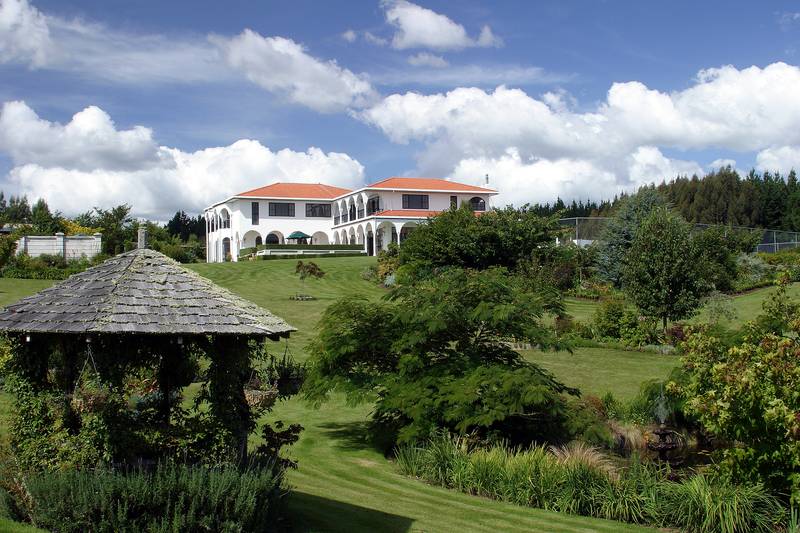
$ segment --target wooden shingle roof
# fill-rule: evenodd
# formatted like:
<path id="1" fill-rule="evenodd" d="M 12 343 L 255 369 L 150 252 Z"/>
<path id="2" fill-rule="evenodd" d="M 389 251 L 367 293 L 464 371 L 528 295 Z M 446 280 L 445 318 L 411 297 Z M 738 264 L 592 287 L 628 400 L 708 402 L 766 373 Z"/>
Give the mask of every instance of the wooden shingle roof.
<path id="1" fill-rule="evenodd" d="M 162 254 L 149 249 L 138 249 L 119 255 L 7 307 L 0 312 L 0 331 L 89 334 L 146 334 L 169 335 L 191 334 L 268 336 L 274 338 L 288 335 L 294 328 L 278 317 L 189 270 Z"/>

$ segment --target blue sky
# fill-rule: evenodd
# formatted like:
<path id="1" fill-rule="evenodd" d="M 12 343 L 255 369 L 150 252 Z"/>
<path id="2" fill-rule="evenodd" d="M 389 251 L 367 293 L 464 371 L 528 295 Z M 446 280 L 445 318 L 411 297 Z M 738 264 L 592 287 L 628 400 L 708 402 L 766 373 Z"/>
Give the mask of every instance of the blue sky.
<path id="1" fill-rule="evenodd" d="M 601 198 L 652 181 L 708 170 L 712 164 L 730 163 L 741 169 L 787 170 L 800 165 L 800 71 L 800 5 L 787 2 L 497 2 L 479 1 L 199 2 L 0 0 L 0 189 L 45 198 L 56 208 L 72 214 L 96 205 L 131 203 L 138 215 L 163 219 L 179 208 L 192 212 L 229 194 L 275 181 L 318 181 L 353 187 L 392 175 L 425 175 L 478 183 L 487 172 L 504 202 L 552 201 L 557 197 Z"/>

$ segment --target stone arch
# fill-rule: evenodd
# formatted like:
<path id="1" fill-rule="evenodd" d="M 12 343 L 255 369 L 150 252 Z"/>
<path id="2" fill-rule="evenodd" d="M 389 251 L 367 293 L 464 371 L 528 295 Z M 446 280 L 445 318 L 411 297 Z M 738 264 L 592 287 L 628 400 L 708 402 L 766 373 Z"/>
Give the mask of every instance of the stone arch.
<path id="1" fill-rule="evenodd" d="M 348 220 L 353 221 L 357 219 L 357 205 L 354 197 L 348 197 Z"/>
<path id="2" fill-rule="evenodd" d="M 320 244 L 325 245 L 329 244 L 329 240 L 328 236 L 325 232 L 321 231 L 317 231 L 312 235 L 311 244 Z"/>
<path id="3" fill-rule="evenodd" d="M 230 254 L 232 258 L 231 244 L 231 240 L 228 236 L 222 239 L 222 258 L 225 262 Z"/>
<path id="4" fill-rule="evenodd" d="M 265 238 L 265 244 L 284 244 L 284 235 L 279 231 L 275 230 L 268 233 Z"/>
<path id="5" fill-rule="evenodd" d="M 368 255 L 373 255 L 376 253 L 376 249 L 375 244 L 376 234 L 373 228 L 373 223 L 369 222 L 364 226 L 365 238 L 365 242 L 366 250 Z"/>
<path id="6" fill-rule="evenodd" d="M 357 242 L 356 231 L 354 227 L 350 227 L 348 237 L 348 244 L 357 244 Z"/>
<path id="7" fill-rule="evenodd" d="M 356 230 L 356 234 L 357 244 L 365 244 L 365 236 L 366 234 L 364 230 L 364 226 L 363 225 L 359 225 Z"/>
<path id="8" fill-rule="evenodd" d="M 241 244 L 242 248 L 247 248 L 257 246 L 261 243 L 261 235 L 257 231 L 251 230 L 245 233 L 242 238 Z"/>
<path id="9" fill-rule="evenodd" d="M 484 199 L 480 197 L 476 196 L 477 197 L 472 197 L 469 201 L 470 208 L 474 211 L 486 211 L 486 203 Z"/>
<path id="10" fill-rule="evenodd" d="M 230 228 L 231 218 L 230 212 L 227 208 L 223 207 L 220 211 L 219 215 L 220 219 L 220 227 L 224 229 Z"/>
<path id="11" fill-rule="evenodd" d="M 389 221 L 383 221 L 377 224 L 376 239 L 376 246 L 379 251 L 388 249 L 389 244 L 396 241 L 397 232 L 393 231 L 395 227 L 393 223 Z M 394 234 L 394 241 L 392 239 Z"/>
<path id="12" fill-rule="evenodd" d="M 408 236 L 413 230 L 417 228 L 419 224 L 413 221 L 410 221 L 403 223 L 400 229 L 398 237 L 401 244 Z"/>

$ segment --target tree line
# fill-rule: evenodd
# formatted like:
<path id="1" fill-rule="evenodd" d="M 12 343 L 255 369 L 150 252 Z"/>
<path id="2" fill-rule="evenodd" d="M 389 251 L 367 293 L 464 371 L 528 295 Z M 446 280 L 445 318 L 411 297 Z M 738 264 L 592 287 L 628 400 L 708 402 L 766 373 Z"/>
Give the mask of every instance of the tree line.
<path id="1" fill-rule="evenodd" d="M 204 258 L 205 220 L 201 214 L 193 217 L 180 210 L 165 224 L 155 222 L 138 220 L 131 216 L 131 205 L 123 204 L 107 209 L 97 207 L 73 217 L 66 217 L 59 211 L 52 211 L 44 199 L 38 199 L 32 206 L 26 196 L 11 196 L 7 198 L 0 190 L 0 226 L 11 225 L 12 233 L 7 239 L 14 243 L 21 235 L 51 235 L 60 232 L 70 235 L 90 235 L 98 232 L 102 234 L 102 254 L 111 256 L 135 247 L 137 230 L 142 224 L 148 228 L 150 246 L 181 262 L 190 262 Z"/>
<path id="2" fill-rule="evenodd" d="M 702 176 L 678 177 L 668 182 L 642 187 L 657 190 L 678 213 L 688 222 L 766 228 L 800 232 L 800 186 L 795 170 L 790 171 L 785 177 L 779 173 L 751 171 L 743 177 L 729 165 Z M 566 203 L 560 198 L 553 203 L 535 204 L 531 209 L 540 216 L 558 215 L 562 217 L 610 217 L 630 195 L 623 193 L 607 201 L 579 200 Z"/>

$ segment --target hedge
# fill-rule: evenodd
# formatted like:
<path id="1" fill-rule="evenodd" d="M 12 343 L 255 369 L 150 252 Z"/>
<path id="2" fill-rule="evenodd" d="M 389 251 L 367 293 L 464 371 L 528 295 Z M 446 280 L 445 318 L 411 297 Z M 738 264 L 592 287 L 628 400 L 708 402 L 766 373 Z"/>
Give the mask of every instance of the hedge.
<path id="1" fill-rule="evenodd" d="M 180 531 L 261 532 L 274 531 L 281 511 L 281 498 L 286 493 L 282 485 L 283 473 L 274 467 L 250 468 L 168 465 L 159 465 L 151 472 L 136 470 L 128 473 L 98 469 L 94 470 L 47 472 L 26 476 L 21 483 L 25 488 L 24 497 L 7 492 L 2 495 L 14 508 L 14 518 L 27 520 L 44 529 L 66 533 L 92 531 L 97 533 L 114 532 L 165 532 Z"/>
<path id="2" fill-rule="evenodd" d="M 363 253 L 356 253 L 347 252 L 343 253 L 330 254 L 328 253 L 318 254 L 288 254 L 270 255 L 256 256 L 261 260 L 293 259 L 316 258 L 323 258 L 327 257 L 331 258 L 336 257 L 351 257 L 367 255 Z"/>
<path id="3" fill-rule="evenodd" d="M 355 245 L 345 244 L 315 245 L 303 244 L 296 245 L 284 244 L 270 244 L 268 245 L 260 245 L 256 247 L 252 247 L 242 248 L 239 253 L 239 256 L 248 255 L 260 250 L 271 249 L 279 250 L 283 249 L 292 250 L 360 250 L 364 248 L 364 244 L 353 244 Z"/>

